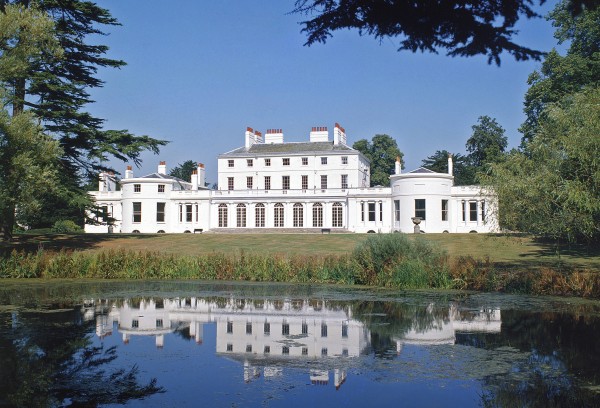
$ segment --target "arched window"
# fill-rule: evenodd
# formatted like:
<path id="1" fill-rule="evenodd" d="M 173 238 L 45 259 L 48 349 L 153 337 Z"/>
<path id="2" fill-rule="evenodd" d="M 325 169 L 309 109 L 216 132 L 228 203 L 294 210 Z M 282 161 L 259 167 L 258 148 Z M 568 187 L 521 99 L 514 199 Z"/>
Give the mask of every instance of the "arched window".
<path id="1" fill-rule="evenodd" d="M 220 204 L 218 207 L 218 226 L 222 228 L 226 228 L 228 225 L 228 209 L 226 204 Z"/>
<path id="2" fill-rule="evenodd" d="M 337 202 L 333 204 L 332 211 L 332 227 L 342 227 L 343 225 L 343 208 L 341 203 Z"/>
<path id="3" fill-rule="evenodd" d="M 293 226 L 296 227 L 303 227 L 303 205 L 299 203 L 295 203 L 293 207 Z"/>
<path id="4" fill-rule="evenodd" d="M 265 205 L 261 203 L 257 203 L 255 207 L 255 226 L 258 227 L 265 227 Z"/>
<path id="5" fill-rule="evenodd" d="M 322 227 L 323 225 L 323 207 L 321 203 L 315 203 L 313 206 L 313 227 Z"/>
<path id="6" fill-rule="evenodd" d="M 274 207 L 274 227 L 283 227 L 284 225 L 284 208 L 283 204 L 279 203 L 276 203 Z"/>
<path id="7" fill-rule="evenodd" d="M 236 222 L 237 220 L 236 226 L 239 228 L 245 228 L 246 226 L 246 206 L 243 204 L 238 204 L 236 208 Z"/>

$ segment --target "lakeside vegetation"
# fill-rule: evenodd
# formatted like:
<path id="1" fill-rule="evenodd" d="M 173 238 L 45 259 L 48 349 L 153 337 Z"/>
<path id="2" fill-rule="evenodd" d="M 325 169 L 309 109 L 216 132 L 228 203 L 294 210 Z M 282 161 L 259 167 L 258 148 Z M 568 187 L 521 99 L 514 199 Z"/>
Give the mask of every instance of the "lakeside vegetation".
<path id="1" fill-rule="evenodd" d="M 521 236 L 467 234 L 455 235 L 444 234 L 421 236 L 398 234 L 342 234 L 320 235 L 294 234 L 211 234 L 199 235 L 164 235 L 99 236 L 91 235 L 24 235 L 15 243 L 0 246 L 3 256 L 0 260 L 0 278 L 182 279 L 240 280 L 264 282 L 329 283 L 408 289 L 437 288 L 535 294 L 566 295 L 600 298 L 600 258 L 597 250 L 589 248 L 562 248 L 563 255 L 559 257 L 552 245 Z"/>

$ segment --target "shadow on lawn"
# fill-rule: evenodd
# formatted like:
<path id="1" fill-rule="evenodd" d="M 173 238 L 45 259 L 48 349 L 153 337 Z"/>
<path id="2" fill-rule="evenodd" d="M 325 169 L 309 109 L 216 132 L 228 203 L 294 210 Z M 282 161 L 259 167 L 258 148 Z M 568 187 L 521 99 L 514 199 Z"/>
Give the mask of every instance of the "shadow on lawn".
<path id="1" fill-rule="evenodd" d="M 100 247 L 102 242 L 113 240 L 117 238 L 126 238 L 140 240 L 151 238 L 156 234 L 85 234 L 16 234 L 12 242 L 0 241 L 0 255 L 5 255 L 15 250 L 30 253 L 43 249 L 46 251 L 77 250 L 81 250 L 92 249 Z"/>
<path id="2" fill-rule="evenodd" d="M 564 267 L 570 269 L 596 269 L 600 270 L 600 243 L 586 244 L 576 244 L 559 242 L 545 238 L 534 238 L 531 245 L 536 247 L 519 255 L 520 261 L 514 262 L 513 266 L 517 266 L 526 267 L 534 264 L 553 267 Z"/>

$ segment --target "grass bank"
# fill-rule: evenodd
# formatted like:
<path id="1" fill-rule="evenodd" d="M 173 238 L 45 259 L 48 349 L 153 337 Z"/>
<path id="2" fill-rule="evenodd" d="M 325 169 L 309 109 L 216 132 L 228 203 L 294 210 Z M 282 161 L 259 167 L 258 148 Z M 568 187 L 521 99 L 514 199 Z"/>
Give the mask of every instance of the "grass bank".
<path id="1" fill-rule="evenodd" d="M 479 257 L 467 253 L 451 256 L 443 244 L 430 235 L 417 237 L 400 234 L 349 235 L 332 243 L 332 236 L 303 235 L 303 243 L 310 248 L 316 244 L 321 250 L 304 249 L 300 252 L 293 242 L 297 235 L 278 235 L 278 245 L 271 240 L 259 245 L 273 244 L 271 250 L 256 250 L 257 241 L 267 239 L 260 235 L 244 235 L 244 240 L 254 244 L 249 248 L 241 247 L 231 251 L 231 245 L 221 245 L 220 250 L 204 251 L 193 255 L 190 250 L 171 251 L 167 249 L 153 250 L 152 245 L 140 249 L 124 243 L 117 246 L 107 245 L 77 250 L 63 248 L 56 252 L 49 250 L 42 243 L 36 251 L 13 248 L 0 259 L 0 278 L 92 278 L 115 279 L 199 279 L 242 280 L 266 282 L 327 283 L 354 284 L 406 289 L 434 288 L 508 292 L 515 293 L 565 295 L 600 298 L 600 273 L 593 267 L 594 259 L 584 259 L 588 266 L 579 266 L 574 262 L 567 264 L 563 261 L 554 264 L 536 263 L 525 267 L 494 261 L 489 256 Z M 163 246 L 174 239 L 163 235 L 138 238 L 118 237 L 128 243 L 163 238 Z M 339 251 L 342 240 L 353 242 L 353 248 Z M 319 240 L 326 240 L 331 248 L 319 244 Z M 187 234 L 184 239 L 198 239 Z M 281 251 L 272 251 L 274 246 Z"/>

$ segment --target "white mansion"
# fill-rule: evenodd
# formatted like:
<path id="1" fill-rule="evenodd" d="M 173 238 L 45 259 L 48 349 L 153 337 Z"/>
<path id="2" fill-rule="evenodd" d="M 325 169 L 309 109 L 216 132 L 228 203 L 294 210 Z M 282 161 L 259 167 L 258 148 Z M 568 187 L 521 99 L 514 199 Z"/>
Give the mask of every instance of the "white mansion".
<path id="1" fill-rule="evenodd" d="M 401 173 L 400 162 L 396 162 L 395 174 L 390 175 L 390 187 L 370 187 L 370 162 L 366 157 L 346 144 L 345 130 L 336 123 L 331 141 L 326 127 L 313 127 L 308 142 L 285 143 L 282 129 L 270 129 L 264 134 L 247 127 L 244 146 L 218 156 L 218 190 L 205 188 L 205 166 L 199 163 L 189 182 L 167 175 L 166 162 L 160 162 L 157 172 L 136 178 L 129 165 L 118 189 L 113 174 L 100 174 L 99 191 L 90 192 L 104 214 L 97 225 L 86 224 L 85 232 L 168 233 L 219 231 L 277 230 L 367 232 L 414 232 L 413 218 L 419 216 L 421 232 L 442 233 L 491 232 L 497 229 L 493 196 L 486 194 L 477 186 L 453 186 L 452 157 L 448 159 L 448 173 L 437 173 L 422 167 L 407 173 Z M 108 219 L 114 220 L 110 226 L 105 224 Z"/>

